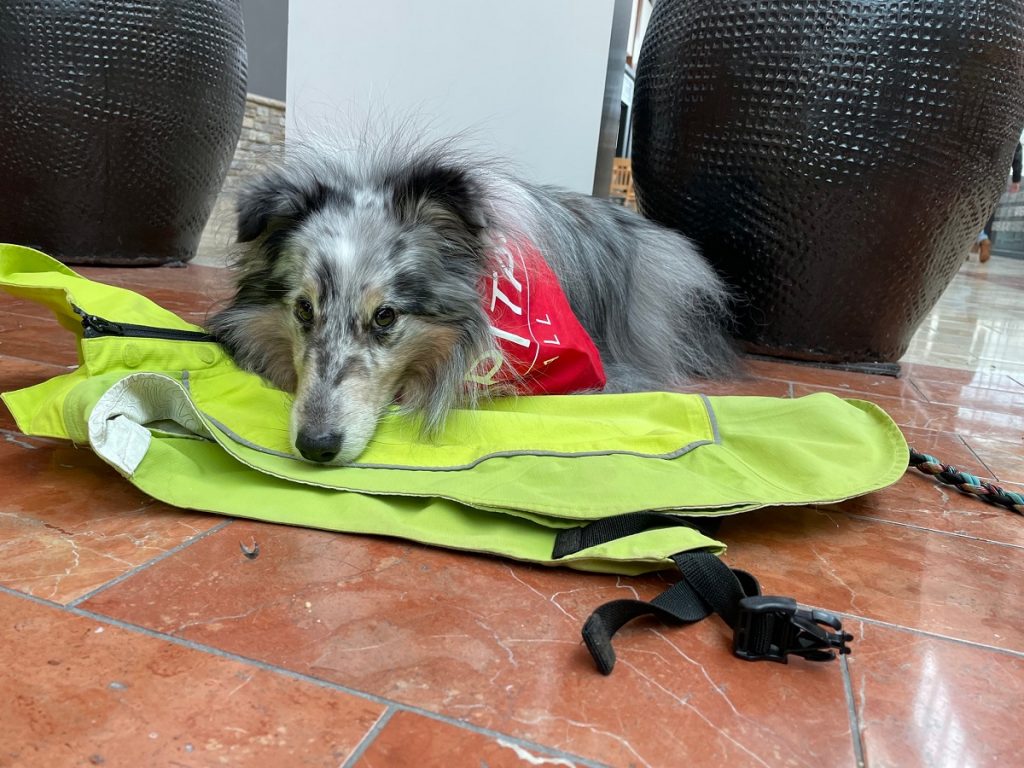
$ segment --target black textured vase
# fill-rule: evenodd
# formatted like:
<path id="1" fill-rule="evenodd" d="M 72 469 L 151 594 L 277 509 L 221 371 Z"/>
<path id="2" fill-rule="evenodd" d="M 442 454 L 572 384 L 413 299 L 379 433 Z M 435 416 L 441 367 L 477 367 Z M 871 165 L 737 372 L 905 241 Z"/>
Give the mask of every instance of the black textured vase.
<path id="1" fill-rule="evenodd" d="M 1 0 L 0 15 L 0 241 L 35 246 L 70 264 L 159 264 L 191 260 L 229 166 L 240 133 L 246 93 L 246 56 L 240 0 Z"/>
<path id="2" fill-rule="evenodd" d="M 1003 0 L 823 0 L 786 1 L 661 0 L 655 6 L 638 65 L 635 93 L 633 168 L 639 206 L 645 214 L 692 237 L 738 293 L 738 335 L 752 351 L 779 356 L 837 362 L 897 361 L 907 349 L 912 335 L 958 270 L 1005 186 L 1014 147 L 1024 122 L 1024 2 Z"/>

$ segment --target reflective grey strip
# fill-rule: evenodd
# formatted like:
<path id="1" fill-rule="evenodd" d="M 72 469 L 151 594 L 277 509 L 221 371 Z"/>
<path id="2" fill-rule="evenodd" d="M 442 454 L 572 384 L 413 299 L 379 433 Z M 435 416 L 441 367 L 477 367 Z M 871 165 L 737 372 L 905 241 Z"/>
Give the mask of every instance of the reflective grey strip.
<path id="1" fill-rule="evenodd" d="M 699 394 L 700 397 L 704 405 L 712 428 L 713 436 L 712 444 L 721 444 L 721 439 L 716 415 L 708 397 L 703 394 Z M 705 442 L 704 444 L 709 444 Z"/>
<path id="2" fill-rule="evenodd" d="M 533 450 L 527 449 L 519 450 L 499 451 L 483 455 L 468 463 L 460 465 L 434 466 L 422 466 L 357 462 L 347 464 L 340 468 L 428 471 L 432 472 L 461 471 L 469 470 L 490 459 L 526 456 L 565 458 L 578 458 L 617 455 L 632 456 L 641 458 L 669 460 L 675 459 L 703 445 L 717 444 L 721 442 L 716 416 L 709 400 L 706 396 L 700 395 L 712 428 L 713 439 L 696 441 L 689 443 L 674 451 L 662 454 L 652 454 L 635 451 L 619 450 L 568 452 Z M 293 454 L 281 452 L 258 445 L 245 438 L 215 418 L 200 410 L 201 416 L 231 440 L 252 450 L 268 455 L 299 461 L 306 461 Z M 184 386 L 191 396 L 187 370 L 181 375 Z"/>

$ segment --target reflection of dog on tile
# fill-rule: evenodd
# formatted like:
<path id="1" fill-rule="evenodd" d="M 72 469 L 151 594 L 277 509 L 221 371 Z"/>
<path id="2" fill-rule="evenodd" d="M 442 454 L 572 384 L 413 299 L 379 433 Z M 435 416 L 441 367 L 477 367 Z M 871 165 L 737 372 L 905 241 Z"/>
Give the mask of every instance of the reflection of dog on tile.
<path id="1" fill-rule="evenodd" d="M 722 282 L 686 239 L 614 204 L 556 188 L 533 186 L 439 144 L 424 148 L 388 145 L 361 152 L 331 151 L 315 144 L 290 150 L 285 160 L 242 191 L 238 204 L 237 291 L 229 306 L 210 319 L 209 326 L 240 365 L 295 395 L 290 427 L 296 453 L 311 461 L 344 464 L 362 453 L 383 411 L 393 402 L 420 416 L 426 433 L 440 428 L 450 408 L 511 391 L 560 393 L 603 388 L 617 392 L 671 388 L 692 379 L 728 373 L 736 360 L 724 330 L 727 296 Z"/>

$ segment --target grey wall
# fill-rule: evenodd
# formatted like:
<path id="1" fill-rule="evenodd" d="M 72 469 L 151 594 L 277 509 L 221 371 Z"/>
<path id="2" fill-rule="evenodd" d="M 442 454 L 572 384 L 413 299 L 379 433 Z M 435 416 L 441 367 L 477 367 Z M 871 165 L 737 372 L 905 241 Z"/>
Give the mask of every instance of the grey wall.
<path id="1" fill-rule="evenodd" d="M 288 0 L 241 0 L 246 31 L 248 58 L 248 92 L 282 101 L 286 98 L 287 40 Z"/>

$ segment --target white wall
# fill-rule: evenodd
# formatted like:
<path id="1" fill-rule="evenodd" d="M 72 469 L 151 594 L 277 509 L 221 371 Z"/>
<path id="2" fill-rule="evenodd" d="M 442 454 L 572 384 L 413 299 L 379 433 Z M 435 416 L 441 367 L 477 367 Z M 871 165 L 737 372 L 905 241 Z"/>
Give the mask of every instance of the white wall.
<path id="1" fill-rule="evenodd" d="M 292 139 L 306 131 L 374 125 L 382 115 L 429 123 L 429 138 L 470 131 L 478 147 L 508 157 L 517 171 L 533 181 L 559 184 L 588 194 L 593 191 L 616 0 L 289 0 L 287 91 L 287 135 Z"/>

